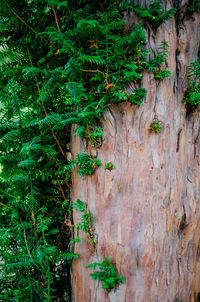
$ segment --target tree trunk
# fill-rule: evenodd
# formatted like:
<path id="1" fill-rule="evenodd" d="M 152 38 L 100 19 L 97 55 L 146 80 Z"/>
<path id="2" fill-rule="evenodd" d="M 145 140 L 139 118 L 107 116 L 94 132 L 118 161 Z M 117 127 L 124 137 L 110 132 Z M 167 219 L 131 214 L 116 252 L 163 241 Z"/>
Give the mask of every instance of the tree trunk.
<path id="1" fill-rule="evenodd" d="M 199 232 L 200 218 L 200 159 L 199 155 L 200 147 L 200 120 L 199 109 L 187 117 L 185 106 L 182 102 L 187 86 L 187 66 L 193 61 L 197 59 L 200 39 L 200 13 L 195 13 L 190 16 L 186 15 L 186 1 L 169 1 L 163 1 L 163 8 L 168 9 L 173 6 L 178 8 L 177 18 L 173 18 L 161 26 L 155 34 L 147 27 L 148 46 L 154 52 L 163 40 L 167 41 L 169 45 L 168 69 L 172 73 L 170 77 L 158 82 L 151 73 L 144 73 L 142 85 L 147 91 L 146 99 L 141 107 L 129 103 L 113 104 L 102 117 L 101 121 L 104 129 L 104 138 L 102 146 L 94 151 L 101 160 L 102 166 L 91 176 L 79 176 L 74 172 L 73 176 L 72 193 L 73 200 L 80 199 L 86 202 L 94 218 L 95 233 L 97 237 L 97 243 L 94 249 L 84 236 L 82 242 L 75 245 L 75 251 L 80 253 L 79 259 L 74 261 L 72 274 L 73 302 L 157 302 L 198 301 L 197 295 L 200 290 L 200 236 Z M 115 261 L 118 272 L 127 279 L 114 290 L 107 292 L 98 281 L 92 280 L 89 275 L 92 271 L 84 267 L 90 263 L 101 260 L 109 255 Z M 149 126 L 156 114 L 164 127 L 159 134 L 149 133 Z M 73 154 L 86 151 L 85 142 L 76 137 L 72 137 L 72 144 Z M 127 26 L 131 26 L 139 20 L 132 14 L 127 16 Z M 104 169 L 104 165 L 112 160 L 117 169 L 110 171 Z M 74 225 L 79 221 L 80 215 L 74 211 Z M 141 5 L 146 5 L 149 1 L 139 1 Z"/>

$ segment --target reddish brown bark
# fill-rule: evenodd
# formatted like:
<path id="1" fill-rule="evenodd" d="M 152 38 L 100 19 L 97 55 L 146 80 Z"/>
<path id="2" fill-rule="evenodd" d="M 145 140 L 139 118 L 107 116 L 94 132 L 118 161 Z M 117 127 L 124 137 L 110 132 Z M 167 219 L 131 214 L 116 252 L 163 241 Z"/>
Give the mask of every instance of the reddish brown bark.
<path id="1" fill-rule="evenodd" d="M 155 35 L 148 33 L 148 44 L 154 51 L 163 39 L 168 42 L 170 47 L 169 51 L 168 68 L 172 73 L 171 77 L 158 82 L 154 78 L 152 74 L 145 73 L 141 85 L 147 89 L 147 97 L 142 107 L 125 103 L 114 105 L 105 113 L 101 120 L 104 128 L 104 139 L 102 147 L 95 152 L 102 162 L 102 166 L 96 170 L 95 175 L 82 177 L 74 173 L 73 178 L 73 200 L 80 199 L 87 202 L 88 206 L 94 217 L 95 232 L 98 239 L 95 250 L 85 239 L 75 245 L 75 251 L 80 253 L 80 258 L 74 261 L 72 274 L 73 296 L 73 302 L 153 302 L 182 301 L 186 302 L 197 301 L 197 295 L 200 290 L 200 235 L 199 231 L 200 221 L 200 128 L 199 109 L 191 117 L 186 117 L 185 105 L 181 103 L 187 84 L 186 77 L 187 67 L 191 61 L 196 60 L 200 41 L 199 25 L 200 21 L 200 14 L 194 13 L 192 19 L 186 16 L 181 24 L 176 24 L 174 18 L 161 26 Z M 119 273 L 126 277 L 125 283 L 109 293 L 102 289 L 101 284 L 97 281 L 92 280 L 89 276 L 90 271 L 85 266 L 106 256 L 111 256 L 117 267 Z M 163 131 L 159 134 L 149 134 L 149 126 L 156 114 L 163 125 Z M 86 144 L 75 136 L 72 143 L 74 157 L 77 152 L 86 151 Z M 112 171 L 104 170 L 104 165 L 112 160 L 117 169 Z M 74 212 L 74 224 L 79 220 L 79 214 Z M 133 15 L 128 24 L 137 22 Z M 169 0 L 165 7 L 170 8 Z"/>

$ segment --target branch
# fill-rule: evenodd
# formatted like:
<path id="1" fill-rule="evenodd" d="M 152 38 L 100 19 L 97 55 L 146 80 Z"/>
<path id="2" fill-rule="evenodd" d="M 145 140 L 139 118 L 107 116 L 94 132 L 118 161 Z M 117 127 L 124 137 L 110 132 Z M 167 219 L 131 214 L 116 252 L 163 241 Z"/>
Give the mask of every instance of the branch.
<path id="1" fill-rule="evenodd" d="M 54 15 L 56 23 L 59 33 L 61 33 L 61 29 L 60 28 L 58 19 L 55 9 L 53 5 L 51 5 Z"/>
<path id="2" fill-rule="evenodd" d="M 117 11 L 118 9 L 119 11 L 119 0 L 116 0 Z"/>
<path id="3" fill-rule="evenodd" d="M 96 0 L 99 5 L 104 12 L 104 8 L 102 4 L 99 0 Z"/>
<path id="4" fill-rule="evenodd" d="M 105 78 L 107 76 L 101 71 L 97 69 L 98 70 L 88 70 L 80 69 L 81 71 L 86 72 L 99 73 L 103 74 Z"/>
<path id="5" fill-rule="evenodd" d="M 57 184 L 58 189 L 61 193 L 64 200 L 66 200 L 66 197 L 62 186 L 60 185 L 59 187 Z"/>
<path id="6" fill-rule="evenodd" d="M 26 26 L 33 32 L 37 34 L 39 33 L 28 24 L 20 17 L 19 17 L 13 9 L 11 9 L 12 13 L 14 14 L 17 19 L 18 19 Z"/>
<path id="7" fill-rule="evenodd" d="M 31 254 L 29 249 L 28 246 L 27 242 L 25 228 L 24 231 L 24 238 L 27 251 L 29 255 L 29 256 L 33 262 L 34 262 L 34 261 Z"/>
<path id="8" fill-rule="evenodd" d="M 27 27 L 33 32 L 38 35 L 40 34 L 28 24 L 20 17 L 18 16 L 16 12 L 12 9 L 11 10 L 15 17 Z M 51 42 L 50 40 L 50 42 L 45 38 L 42 36 L 41 37 L 42 39 L 50 44 Z M 55 50 L 58 51 L 58 49 L 53 45 L 52 45 Z"/>
<path id="9" fill-rule="evenodd" d="M 9 209 L 13 210 L 15 209 L 6 205 L 1 202 L 0 201 L 0 205 L 1 205 Z"/>

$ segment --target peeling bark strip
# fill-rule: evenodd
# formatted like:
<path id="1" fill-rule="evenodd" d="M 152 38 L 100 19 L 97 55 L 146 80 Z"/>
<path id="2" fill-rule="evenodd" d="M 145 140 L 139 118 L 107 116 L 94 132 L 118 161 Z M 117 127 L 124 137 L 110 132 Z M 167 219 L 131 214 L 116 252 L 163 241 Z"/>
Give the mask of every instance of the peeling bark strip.
<path id="1" fill-rule="evenodd" d="M 200 41 L 199 25 L 200 21 L 200 13 L 194 13 L 192 18 L 181 15 L 189 1 L 166 1 L 162 0 L 163 7 L 167 9 L 171 8 L 172 2 L 179 10 L 177 16 L 159 27 L 155 35 L 149 34 L 148 45 L 154 52 L 164 39 L 169 45 L 168 69 L 172 72 L 171 77 L 166 79 L 159 83 L 149 74 L 145 74 L 141 82 L 142 86 L 147 89 L 147 97 L 144 105 L 140 107 L 126 103 L 114 105 L 104 115 L 101 120 L 104 130 L 104 140 L 101 148 L 97 150 L 102 166 L 91 177 L 81 177 L 73 173 L 73 200 L 80 199 L 86 201 L 90 210 L 94 216 L 94 224 L 98 239 L 95 253 L 85 239 L 75 247 L 75 252 L 80 252 L 80 258 L 74 261 L 72 274 L 73 302 L 176 302 L 180 301 L 189 302 L 198 301 L 198 292 L 200 292 L 200 263 L 199 259 L 200 241 L 199 229 L 200 225 L 200 213 L 199 209 L 200 193 L 200 167 L 199 152 L 200 148 L 199 132 L 193 129 L 199 129 L 200 118 L 197 110 L 187 120 L 185 107 L 182 103 L 186 82 L 186 70 L 191 61 L 196 60 Z M 119 273 L 126 277 L 125 283 L 108 294 L 97 281 L 91 280 L 85 266 L 107 256 L 111 256 L 117 267 Z M 156 101 L 156 113 L 163 124 L 163 131 L 158 135 L 150 135 L 148 129 L 154 115 L 155 99 Z M 84 142 L 72 135 L 73 154 L 85 151 Z M 111 171 L 104 170 L 103 165 L 108 162 L 113 162 L 117 168 Z M 134 25 L 139 20 L 132 13 L 129 17 L 129 23 Z M 148 7 L 150 1 L 144 0 L 139 4 Z M 78 221 L 77 213 L 74 213 L 74 224 Z M 172 89 L 177 82 L 176 89 Z"/>

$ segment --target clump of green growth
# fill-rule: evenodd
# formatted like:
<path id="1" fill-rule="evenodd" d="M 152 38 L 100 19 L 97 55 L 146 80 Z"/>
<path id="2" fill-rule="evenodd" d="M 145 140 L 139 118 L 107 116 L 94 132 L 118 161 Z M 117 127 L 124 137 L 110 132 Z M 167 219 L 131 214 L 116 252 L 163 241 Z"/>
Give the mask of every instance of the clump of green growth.
<path id="1" fill-rule="evenodd" d="M 79 167 L 79 170 L 76 172 L 80 175 L 90 175 L 94 174 L 95 171 L 97 167 L 101 166 L 101 161 L 93 156 L 89 156 L 88 154 L 84 153 L 77 153 L 77 156 L 76 163 Z"/>
<path id="2" fill-rule="evenodd" d="M 153 72 L 154 74 L 155 79 L 161 80 L 162 79 L 171 75 L 171 72 L 167 70 L 163 69 L 163 64 L 166 63 L 168 56 L 168 44 L 166 41 L 162 41 L 160 46 L 158 50 L 158 55 L 151 60 L 149 64 L 149 71 Z"/>
<path id="3" fill-rule="evenodd" d="M 92 226 L 93 222 L 93 218 L 91 212 L 89 211 L 86 203 L 78 199 L 77 199 L 76 203 L 75 203 L 72 205 L 76 210 L 82 212 L 81 221 L 74 227 L 79 230 L 83 230 L 85 232 L 88 239 L 90 243 L 94 245 L 96 244 L 96 240 L 94 238 L 94 229 Z M 73 242 L 80 242 L 82 238 L 78 237 L 74 239 Z"/>
<path id="4" fill-rule="evenodd" d="M 162 128 L 161 122 L 157 119 L 153 119 L 155 120 L 150 124 L 150 126 L 149 130 L 153 133 L 157 133 L 161 132 Z"/>
<path id="5" fill-rule="evenodd" d="M 85 126 L 81 126 L 77 127 L 74 134 L 77 135 L 81 136 L 81 137 L 86 139 L 88 140 L 90 145 L 94 147 L 100 145 L 102 137 L 103 137 L 103 131 L 102 127 L 96 127 L 87 125 L 84 127 Z"/>
<path id="6" fill-rule="evenodd" d="M 150 50 L 148 49 L 144 49 L 144 45 L 145 45 L 147 41 L 146 39 L 146 35 L 142 24 L 136 24 L 133 31 L 130 34 L 131 39 L 127 49 L 126 48 L 125 53 L 126 59 L 130 54 L 133 60 L 133 61 L 125 62 L 126 65 L 124 66 L 125 68 L 123 71 L 124 78 L 122 79 L 129 81 L 138 80 L 143 76 L 140 72 L 146 69 L 147 69 L 148 64 L 146 61 L 146 56 L 149 54 Z"/>
<path id="7" fill-rule="evenodd" d="M 70 209 L 70 197 L 69 180 L 75 164 L 79 165 L 79 174 L 93 174 L 100 161 L 85 154 L 80 154 L 77 160 L 68 161 L 66 146 L 70 142 L 71 125 L 78 124 L 77 134 L 87 139 L 90 145 L 96 145 L 101 141 L 102 131 L 98 126 L 102 115 L 111 104 L 126 101 L 141 105 L 147 91 L 141 87 L 130 92 L 129 83 L 134 82 L 135 87 L 139 87 L 143 71 L 148 69 L 145 31 L 140 24 L 130 29 L 129 33 L 124 31 L 124 11 L 117 5 L 118 1 L 71 0 L 47 1 L 42 0 L 32 1 L 11 0 L 12 5 L 8 6 L 8 1 L 1 1 L 0 10 L 1 21 L 0 41 L 1 39 L 0 56 L 1 73 L 0 82 L 0 161 L 2 168 L 0 179 L 1 222 L 0 229 L 0 269 L 1 273 L 0 292 L 0 301 L 49 301 L 66 299 L 70 301 L 69 279 L 71 259 L 78 256 L 71 253 L 69 247 L 69 229 L 71 225 L 67 224 L 66 215 Z"/>
<path id="8" fill-rule="evenodd" d="M 76 38 L 76 44 L 70 30 L 67 34 L 72 50 L 70 58 L 65 67 L 65 77 L 71 79 L 66 84 L 67 95 L 65 102 L 77 109 L 71 112 L 66 120 L 70 122 L 79 125 L 75 133 L 88 140 L 91 146 L 98 144 L 102 137 L 102 129 L 99 127 L 95 127 L 102 114 L 112 103 L 128 101 L 134 104 L 141 105 L 146 95 L 146 90 L 143 88 L 138 88 L 133 91 L 128 91 L 129 83 L 133 82 L 137 83 L 142 77 L 142 71 L 148 68 L 148 64 L 145 59 L 150 50 L 145 50 L 146 40 L 146 35 L 143 27 L 140 23 L 133 27 L 131 33 L 123 34 L 124 18 L 123 14 L 116 10 L 115 5 L 111 5 L 105 12 L 95 14 L 90 18 L 80 19 L 76 19 L 71 23 L 75 23 L 74 30 L 74 35 Z"/>
<path id="9" fill-rule="evenodd" d="M 142 103 L 144 99 L 145 98 L 147 93 L 146 89 L 142 88 L 136 88 L 134 92 L 130 95 L 128 97 L 128 101 L 135 104 L 140 105 L 138 106 L 142 105 Z"/>
<path id="10" fill-rule="evenodd" d="M 67 164 L 62 167 L 58 173 L 57 171 L 57 175 L 64 175 L 65 179 L 68 180 L 71 178 L 71 173 L 73 172 L 76 162 L 74 159 L 70 159 L 72 160 L 69 160 Z"/>
<path id="11" fill-rule="evenodd" d="M 111 290 L 112 289 L 116 286 L 121 283 L 123 284 L 124 282 L 125 277 L 119 276 L 114 266 L 114 263 L 111 262 L 111 258 L 109 257 L 107 257 L 103 259 L 103 261 L 98 263 L 98 262 L 91 263 L 90 265 L 86 266 L 86 268 L 90 268 L 94 269 L 99 268 L 95 272 L 90 274 L 91 278 L 95 280 L 98 280 L 102 282 L 102 287 L 107 290 Z"/>
<path id="12" fill-rule="evenodd" d="M 134 5 L 134 10 L 137 16 L 138 15 L 140 17 L 145 19 L 149 23 L 150 23 L 155 30 L 161 25 L 171 18 L 176 12 L 176 10 L 177 9 L 173 8 L 165 12 L 164 11 L 159 0 L 155 0 L 150 3 L 149 9 L 142 7 L 138 7 Z"/>
<path id="13" fill-rule="evenodd" d="M 188 85 L 186 93 L 184 99 L 183 98 L 183 103 L 185 103 L 188 110 L 189 111 L 193 110 L 194 109 L 199 105 L 200 105 L 200 60 L 193 62 L 188 66 L 188 78 L 187 76 L 188 81 Z"/>
<path id="14" fill-rule="evenodd" d="M 105 164 L 104 169 L 107 170 L 112 171 L 110 170 L 116 169 L 115 165 L 111 162 L 109 162 Z"/>
<path id="15" fill-rule="evenodd" d="M 188 9 L 190 12 L 194 12 L 195 10 L 198 11 L 200 10 L 200 1 L 198 0 L 194 0 L 190 2 L 192 3 L 188 5 Z"/>

